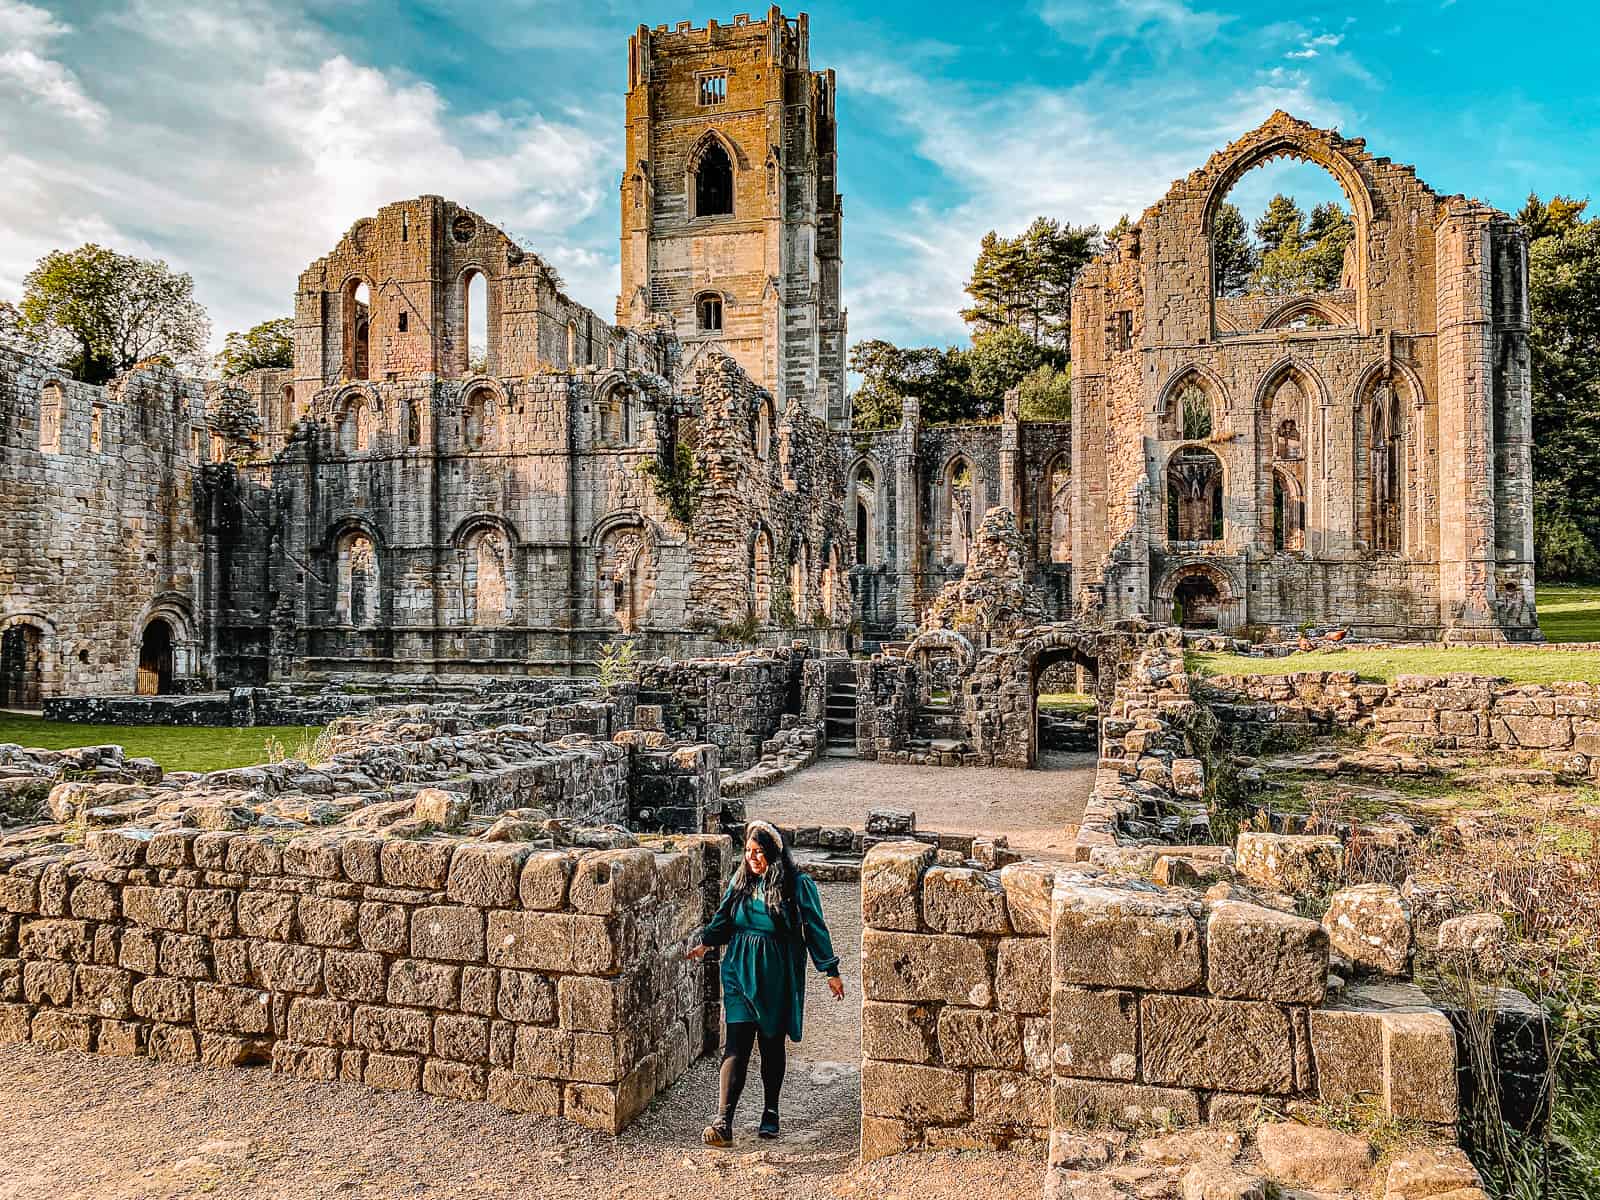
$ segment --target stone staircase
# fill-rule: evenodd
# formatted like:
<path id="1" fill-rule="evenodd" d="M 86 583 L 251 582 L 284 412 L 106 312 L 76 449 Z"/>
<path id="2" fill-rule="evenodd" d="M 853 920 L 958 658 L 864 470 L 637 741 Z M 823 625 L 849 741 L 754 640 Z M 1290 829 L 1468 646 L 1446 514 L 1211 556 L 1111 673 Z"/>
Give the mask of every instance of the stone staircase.
<path id="1" fill-rule="evenodd" d="M 825 716 L 826 740 L 826 754 L 831 757 L 856 757 L 856 745 L 857 688 L 853 672 L 847 675 L 841 672 L 829 679 Z"/>

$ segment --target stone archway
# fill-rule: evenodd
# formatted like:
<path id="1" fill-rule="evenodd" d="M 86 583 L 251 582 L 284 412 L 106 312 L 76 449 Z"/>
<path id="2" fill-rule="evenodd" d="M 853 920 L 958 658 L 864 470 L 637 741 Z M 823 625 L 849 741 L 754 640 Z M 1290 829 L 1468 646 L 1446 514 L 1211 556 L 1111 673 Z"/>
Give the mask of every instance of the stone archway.
<path id="1" fill-rule="evenodd" d="M 1242 590 L 1224 569 L 1211 563 L 1191 561 L 1173 568 L 1153 590 L 1155 610 L 1172 623 L 1186 629 L 1211 630 L 1234 628 L 1244 622 Z"/>
<path id="2" fill-rule="evenodd" d="M 26 622 L 18 622 L 7 627 L 0 635 L 0 708 L 38 708 L 42 704 L 44 655 L 43 650 L 44 633 L 40 627 Z"/>
<path id="3" fill-rule="evenodd" d="M 174 631 L 171 624 L 163 617 L 158 616 L 149 621 L 141 635 L 136 690 L 137 695 L 163 695 L 172 693 L 176 659 Z"/>

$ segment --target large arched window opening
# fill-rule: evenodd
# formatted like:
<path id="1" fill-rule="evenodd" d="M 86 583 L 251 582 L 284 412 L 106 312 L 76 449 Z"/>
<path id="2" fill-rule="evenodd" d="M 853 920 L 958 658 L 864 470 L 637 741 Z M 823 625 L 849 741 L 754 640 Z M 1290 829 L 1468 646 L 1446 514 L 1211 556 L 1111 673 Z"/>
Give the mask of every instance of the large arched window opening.
<path id="1" fill-rule="evenodd" d="M 984 492 L 984 482 L 971 460 L 964 455 L 958 455 L 950 461 L 942 475 L 939 502 L 941 521 L 939 530 L 944 559 L 950 564 L 963 565 L 967 562 L 974 537 L 982 519 Z"/>
<path id="2" fill-rule="evenodd" d="M 460 373 L 468 376 L 489 374 L 488 333 L 489 306 L 487 277 L 480 270 L 468 270 L 463 279 L 462 306 L 463 351 L 460 366 Z"/>
<path id="3" fill-rule="evenodd" d="M 790 607 L 796 622 L 806 623 L 813 607 L 809 590 L 810 582 L 810 549 L 804 538 L 798 540 L 792 548 L 789 569 L 789 591 Z"/>
<path id="4" fill-rule="evenodd" d="M 752 417 L 752 442 L 755 455 L 760 461 L 770 457 L 773 420 L 771 400 L 764 397 L 757 401 Z"/>
<path id="5" fill-rule="evenodd" d="M 372 539 L 362 532 L 351 532 L 340 539 L 337 550 L 335 623 L 368 629 L 378 623 L 379 566 L 377 553 Z"/>
<path id="6" fill-rule="evenodd" d="M 1287 296 L 1324 294 L 1358 286 L 1358 226 L 1351 197 L 1334 173 L 1290 147 L 1273 149 L 1234 178 L 1211 217 L 1210 240 L 1213 293 L 1220 301 L 1255 296 Z M 1325 318 L 1296 311 L 1294 320 L 1301 320 L 1300 328 L 1316 328 Z M 1257 322 L 1241 322 L 1242 328 L 1254 330 Z M 1291 320 L 1276 327 L 1294 327 Z"/>
<path id="7" fill-rule="evenodd" d="M 749 594 L 751 610 L 759 622 L 766 623 L 772 619 L 772 539 L 765 529 L 756 529 L 751 545 Z"/>
<path id="8" fill-rule="evenodd" d="M 597 592 L 596 603 L 598 616 L 614 618 L 624 631 L 633 632 L 640 628 L 653 594 L 655 578 L 649 543 L 642 526 L 631 524 L 612 529 L 602 537 L 598 551 Z"/>
<path id="9" fill-rule="evenodd" d="M 1404 509 L 1404 413 L 1400 386 L 1386 379 L 1377 379 L 1367 391 L 1362 413 L 1363 449 L 1359 464 L 1365 473 L 1363 534 L 1369 550 L 1381 553 L 1398 553 L 1403 547 Z"/>
<path id="10" fill-rule="evenodd" d="M 461 544 L 459 555 L 461 574 L 461 609 L 464 623 L 484 627 L 501 627 L 510 623 L 513 611 L 509 549 L 501 530 L 491 527 L 481 527 L 467 536 Z"/>
<path id="11" fill-rule="evenodd" d="M 716 293 L 707 293 L 696 297 L 696 323 L 697 331 L 703 333 L 714 333 L 723 331 L 723 297 Z"/>
<path id="12" fill-rule="evenodd" d="M 1206 441 L 1216 437 L 1223 427 L 1221 398 L 1216 394 L 1215 389 L 1200 372 L 1191 369 L 1186 371 L 1162 392 L 1158 407 L 1158 434 L 1165 441 Z"/>
<path id="13" fill-rule="evenodd" d="M 364 380 L 370 378 L 371 320 L 371 291 L 365 280 L 358 277 L 346 283 L 343 316 L 345 339 L 344 376 L 349 379 Z"/>
<path id="14" fill-rule="evenodd" d="M 1272 543 L 1275 552 L 1297 551 L 1303 549 L 1304 542 L 1303 527 L 1304 518 L 1302 501 L 1298 485 L 1291 475 L 1281 470 L 1273 470 L 1272 475 Z"/>
<path id="15" fill-rule="evenodd" d="M 1054 461 L 1046 475 L 1044 516 L 1048 540 L 1048 560 L 1059 564 L 1070 563 L 1072 558 L 1070 499 L 1071 486 L 1070 461 L 1066 455 L 1061 455 Z"/>
<path id="16" fill-rule="evenodd" d="M 734 188 L 733 165 L 726 149 L 720 141 L 714 138 L 707 143 L 700 155 L 694 171 L 694 217 L 732 215 L 734 211 Z"/>
<path id="17" fill-rule="evenodd" d="M 1169 542 L 1192 543 L 1221 540 L 1224 536 L 1223 473 L 1221 462 L 1212 451 L 1199 447 L 1187 446 L 1177 451 L 1169 462 L 1167 473 L 1167 525 Z"/>
<path id="18" fill-rule="evenodd" d="M 468 451 L 490 450 L 498 447 L 499 434 L 498 407 L 494 393 L 488 387 L 478 387 L 469 394 L 463 410 L 463 444 Z"/>
<path id="19" fill-rule="evenodd" d="M 631 446 L 637 437 L 637 402 L 632 385 L 624 383 L 616 383 L 605 390 L 599 400 L 599 436 L 601 444 L 609 446 Z"/>
<path id="20" fill-rule="evenodd" d="M 354 454 L 367 450 L 369 445 L 370 422 L 364 399 L 361 395 L 351 395 L 345 400 L 341 410 L 338 426 L 338 448 L 342 454 Z"/>

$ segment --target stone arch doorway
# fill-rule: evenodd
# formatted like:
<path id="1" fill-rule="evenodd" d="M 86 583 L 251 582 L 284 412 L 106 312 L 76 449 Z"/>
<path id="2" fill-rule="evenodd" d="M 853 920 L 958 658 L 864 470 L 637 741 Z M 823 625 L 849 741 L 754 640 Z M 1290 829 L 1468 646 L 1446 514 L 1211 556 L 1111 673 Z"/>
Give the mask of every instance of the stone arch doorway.
<path id="1" fill-rule="evenodd" d="M 1209 576 L 1202 574 L 1192 574 L 1179 581 L 1174 588 L 1174 614 L 1180 627 L 1191 629 L 1216 629 L 1219 625 L 1222 597 L 1216 584 Z"/>
<path id="2" fill-rule="evenodd" d="M 171 625 L 165 618 L 156 617 L 147 624 L 141 636 L 136 692 L 140 695 L 163 695 L 171 693 L 175 666 L 175 636 Z"/>
<path id="3" fill-rule="evenodd" d="M 0 708 L 38 709 L 42 703 L 43 685 L 43 632 L 38 626 L 27 623 L 18 623 L 10 626 L 0 633 Z"/>
<path id="4" fill-rule="evenodd" d="M 1033 732 L 1028 764 L 1031 768 L 1048 769 L 1071 765 L 1063 755 L 1096 753 L 1101 712 L 1101 675 L 1099 657 L 1080 644 L 1066 644 L 1043 649 L 1032 661 L 1030 673 L 1030 708 Z"/>

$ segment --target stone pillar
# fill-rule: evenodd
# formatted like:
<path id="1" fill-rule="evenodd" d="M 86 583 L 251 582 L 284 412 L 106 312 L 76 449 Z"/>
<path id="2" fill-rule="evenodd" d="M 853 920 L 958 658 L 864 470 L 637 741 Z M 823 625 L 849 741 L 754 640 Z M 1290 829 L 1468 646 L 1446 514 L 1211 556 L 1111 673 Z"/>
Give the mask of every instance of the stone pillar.
<path id="1" fill-rule="evenodd" d="M 1493 600 L 1495 533 L 1494 435 L 1492 382 L 1494 369 L 1493 304 L 1489 210 L 1459 203 L 1437 229 L 1438 384 L 1440 499 L 1440 575 L 1441 623 L 1447 640 L 1488 640 L 1497 636 Z"/>
<path id="2" fill-rule="evenodd" d="M 894 460 L 895 482 L 895 561 L 899 577 L 896 600 L 897 621 L 903 630 L 913 629 L 917 623 L 917 602 L 922 572 L 918 481 L 916 467 L 920 414 L 919 403 L 913 398 L 908 397 L 903 400 L 900 434 Z"/>
<path id="3" fill-rule="evenodd" d="M 1019 473 L 1019 449 L 1020 397 L 1018 389 L 1014 388 L 1005 393 L 998 454 L 999 504 L 1017 515 L 1019 528 L 1027 528 L 1021 497 Z"/>

